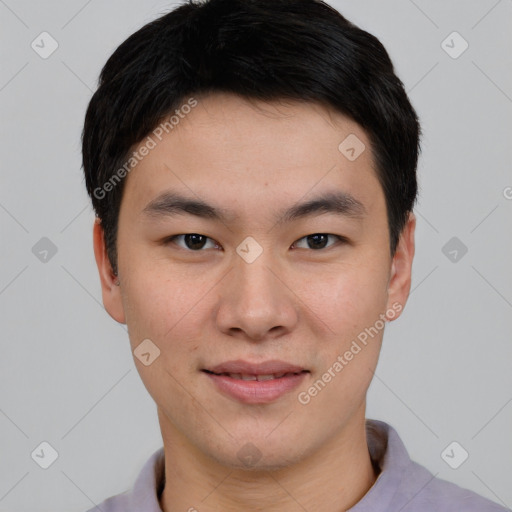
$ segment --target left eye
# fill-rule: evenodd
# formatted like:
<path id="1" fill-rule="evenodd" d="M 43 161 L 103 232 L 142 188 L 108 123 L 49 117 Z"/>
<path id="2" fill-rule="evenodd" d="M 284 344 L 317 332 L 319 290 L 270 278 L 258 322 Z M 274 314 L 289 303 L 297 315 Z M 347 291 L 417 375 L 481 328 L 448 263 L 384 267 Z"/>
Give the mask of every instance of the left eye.
<path id="1" fill-rule="evenodd" d="M 322 233 L 315 233 L 302 238 L 293 244 L 293 246 L 301 248 L 312 249 L 317 250 L 332 246 L 334 242 L 328 245 L 328 239 L 329 237 L 337 239 L 339 241 L 344 241 L 343 237 L 337 235 Z M 307 247 L 298 245 L 304 241 Z"/>
<path id="2" fill-rule="evenodd" d="M 188 234 L 176 235 L 169 238 L 167 242 L 177 243 L 179 246 L 192 251 L 198 251 L 205 248 L 215 248 L 219 245 L 212 239 L 204 235 L 195 233 L 190 233 Z M 177 240 L 183 241 L 184 246 L 177 242 Z M 208 242 L 210 242 L 212 246 L 207 247 Z"/>

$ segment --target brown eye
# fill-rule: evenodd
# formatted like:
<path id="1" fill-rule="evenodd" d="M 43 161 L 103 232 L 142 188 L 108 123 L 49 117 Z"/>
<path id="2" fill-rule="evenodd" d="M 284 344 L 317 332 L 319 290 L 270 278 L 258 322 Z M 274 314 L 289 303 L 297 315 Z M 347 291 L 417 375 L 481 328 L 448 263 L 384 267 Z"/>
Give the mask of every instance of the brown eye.
<path id="1" fill-rule="evenodd" d="M 297 247 L 309 249 L 318 250 L 334 245 L 335 242 L 328 244 L 329 240 L 329 237 L 337 239 L 342 242 L 344 241 L 343 237 L 336 235 L 325 233 L 315 233 L 299 239 L 299 240 L 293 244 Z M 298 244 L 304 242 L 302 246 Z"/>
<path id="2" fill-rule="evenodd" d="M 215 241 L 204 235 L 195 233 L 186 234 L 178 235 L 173 236 L 166 241 L 170 242 L 175 243 L 182 248 L 197 252 L 205 248 L 214 248 L 218 246 Z M 208 243 L 211 243 L 210 247 L 207 247 Z"/>

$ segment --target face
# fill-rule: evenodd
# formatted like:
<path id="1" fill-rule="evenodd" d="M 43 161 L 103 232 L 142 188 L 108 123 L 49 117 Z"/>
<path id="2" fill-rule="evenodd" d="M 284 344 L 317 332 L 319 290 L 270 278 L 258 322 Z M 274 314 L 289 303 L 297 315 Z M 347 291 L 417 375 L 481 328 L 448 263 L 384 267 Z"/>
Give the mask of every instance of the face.
<path id="1" fill-rule="evenodd" d="M 115 286 L 105 252 L 100 224 L 95 226 L 95 251 L 102 281 L 104 305 L 114 319 L 127 323 L 132 351 L 150 354 L 134 360 L 144 384 L 157 405 L 163 436 L 204 457 L 230 467 L 242 467 L 247 454 L 263 468 L 277 468 L 296 462 L 328 445 L 364 419 L 365 396 L 378 359 L 385 321 L 399 317 L 409 292 L 415 217 L 410 218 L 393 259 L 390 255 L 385 198 L 375 172 L 368 137 L 358 124 L 317 104 L 249 102 L 230 95 L 217 94 L 199 99 L 173 129 L 153 137 L 156 144 L 127 177 L 119 216 L 118 243 L 119 286 Z M 340 145 L 351 134 L 350 145 Z"/>

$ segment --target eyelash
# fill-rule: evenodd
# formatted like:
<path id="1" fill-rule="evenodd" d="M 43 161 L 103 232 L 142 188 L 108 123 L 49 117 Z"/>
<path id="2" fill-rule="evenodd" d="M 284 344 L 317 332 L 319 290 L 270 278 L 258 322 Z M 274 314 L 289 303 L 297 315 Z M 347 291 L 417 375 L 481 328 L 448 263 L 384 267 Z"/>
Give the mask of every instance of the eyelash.
<path id="1" fill-rule="evenodd" d="M 292 247 L 302 240 L 306 240 L 309 236 L 322 235 L 336 238 L 339 243 L 343 244 L 348 243 L 348 240 L 342 236 L 329 233 L 312 233 L 301 238 L 292 244 Z M 204 237 L 208 240 L 213 241 L 218 248 L 221 245 L 211 238 L 201 234 L 197 233 L 188 233 L 186 234 L 175 235 L 166 239 L 165 242 L 167 244 L 171 243 L 176 244 L 176 239 L 190 235 L 196 235 Z M 178 246 L 181 248 L 189 252 L 203 252 L 204 248 L 197 250 L 190 249 L 187 247 Z M 314 251 L 319 251 L 327 249 L 337 244 L 331 244 L 319 249 L 308 249 Z"/>

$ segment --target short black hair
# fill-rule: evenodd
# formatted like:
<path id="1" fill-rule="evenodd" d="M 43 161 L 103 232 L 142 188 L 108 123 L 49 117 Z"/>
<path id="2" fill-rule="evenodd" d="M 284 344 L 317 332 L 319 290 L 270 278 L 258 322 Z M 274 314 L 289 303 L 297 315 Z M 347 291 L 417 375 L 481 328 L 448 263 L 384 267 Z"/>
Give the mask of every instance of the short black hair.
<path id="1" fill-rule="evenodd" d="M 144 26 L 125 40 L 110 57 L 101 71 L 98 88 L 88 105 L 82 136 L 83 166 L 87 190 L 103 227 L 109 261 L 117 274 L 116 237 L 124 180 L 113 184 L 116 171 L 124 169 L 133 149 L 172 112 L 193 95 L 227 92 L 249 99 L 268 101 L 279 100 L 295 100 L 320 103 L 347 116 L 359 124 L 368 135 L 378 178 L 386 199 L 391 255 L 395 253 L 398 241 L 417 196 L 416 168 L 420 149 L 421 128 L 415 111 L 384 47 L 377 38 L 345 19 L 337 10 L 320 0 L 189 0 L 182 5 Z"/>

